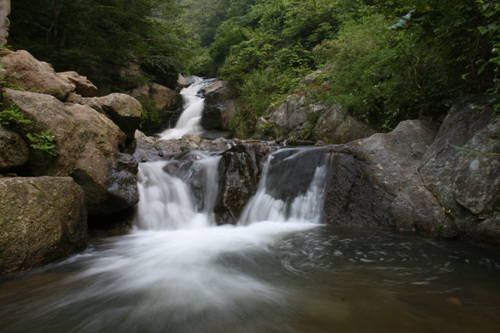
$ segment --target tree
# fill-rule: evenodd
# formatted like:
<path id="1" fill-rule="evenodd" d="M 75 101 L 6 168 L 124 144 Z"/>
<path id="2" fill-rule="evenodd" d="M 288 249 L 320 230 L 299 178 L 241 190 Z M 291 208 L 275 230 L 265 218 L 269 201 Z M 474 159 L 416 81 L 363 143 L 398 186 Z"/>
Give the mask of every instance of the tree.
<path id="1" fill-rule="evenodd" d="M 57 71 L 74 70 L 88 77 L 101 87 L 108 86 L 111 90 L 119 88 L 122 83 L 119 74 L 120 70 L 129 66 L 131 62 L 141 63 L 148 62 L 149 57 L 161 57 L 173 66 L 169 73 L 175 71 L 175 75 L 182 70 L 181 66 L 187 47 L 183 39 L 185 35 L 182 29 L 177 26 L 181 8 L 177 4 L 175 0 L 132 0 L 126 1 L 108 0 L 17 0 L 12 3 L 10 44 L 15 48 L 28 50 L 39 59 L 51 62 Z M 165 76 L 164 65 L 160 75 Z M 157 73 L 152 69 L 152 76 Z"/>

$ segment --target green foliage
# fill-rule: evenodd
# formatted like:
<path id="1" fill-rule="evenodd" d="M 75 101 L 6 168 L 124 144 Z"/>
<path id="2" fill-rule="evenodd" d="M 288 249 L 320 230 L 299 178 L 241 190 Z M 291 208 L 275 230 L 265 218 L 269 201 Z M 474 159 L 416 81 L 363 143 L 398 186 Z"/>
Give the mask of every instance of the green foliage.
<path id="1" fill-rule="evenodd" d="M 32 124 L 32 120 L 26 119 L 19 109 L 15 104 L 11 104 L 8 108 L 0 112 L 0 124 L 9 128 L 19 131 L 21 131 L 24 126 Z"/>
<path id="2" fill-rule="evenodd" d="M 143 110 L 141 116 L 141 121 L 140 126 L 141 130 L 147 133 L 157 130 L 162 121 L 160 116 L 159 111 L 156 106 L 156 102 L 152 99 L 140 98 L 138 99 L 142 106 Z"/>
<path id="3" fill-rule="evenodd" d="M 0 111 L 0 124 L 25 135 L 33 144 L 30 145 L 35 149 L 36 149 L 46 153 L 54 157 L 58 156 L 59 152 L 56 148 L 54 136 L 50 134 L 52 130 L 50 129 L 40 134 L 35 133 L 34 135 L 28 131 L 32 128 L 33 121 L 25 118 L 16 104 L 11 104 L 7 109 Z"/>
<path id="4" fill-rule="evenodd" d="M 38 0 L 36 1 L 12 1 L 12 9 L 9 41 L 15 49 L 26 49 L 38 59 L 50 62 L 57 71 L 75 70 L 84 75 L 100 87 L 100 91 L 104 93 L 120 88 L 120 70 L 130 67 L 130 63 L 149 62 L 151 57 L 160 56 L 169 59 L 170 64 L 182 63 L 189 55 L 188 48 L 190 44 L 178 19 L 182 9 L 175 0 L 88 0 L 84 1 L 64 0 Z M 162 66 L 157 73 L 163 78 L 165 73 L 165 66 Z"/>
<path id="5" fill-rule="evenodd" d="M 177 59 L 160 55 L 152 55 L 154 56 L 145 57 L 141 64 L 142 69 L 148 74 L 154 77 L 155 82 L 159 83 L 166 86 L 172 87 L 176 85 L 178 74 L 184 71 L 184 64 Z"/>
<path id="6" fill-rule="evenodd" d="M 31 146 L 35 149 L 45 153 L 53 157 L 57 157 L 60 153 L 56 148 L 55 137 L 51 134 L 52 130 L 50 129 L 45 132 L 39 133 L 41 134 L 36 134 L 36 132 L 33 136 L 30 132 L 26 134 L 27 138 L 32 142 Z"/>

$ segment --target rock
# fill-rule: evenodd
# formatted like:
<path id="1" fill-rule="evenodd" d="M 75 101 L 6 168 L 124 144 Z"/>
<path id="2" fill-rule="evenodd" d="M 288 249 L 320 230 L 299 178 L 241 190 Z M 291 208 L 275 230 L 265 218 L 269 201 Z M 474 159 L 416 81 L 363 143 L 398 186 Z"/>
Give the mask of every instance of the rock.
<path id="1" fill-rule="evenodd" d="M 327 188 L 325 210 L 327 222 L 334 224 L 360 225 L 401 230 L 416 231 L 427 234 L 440 235 L 446 237 L 455 237 L 457 232 L 452 220 L 443 211 L 439 203 L 430 191 L 426 189 L 417 171 L 421 158 L 435 138 L 437 128 L 431 124 L 423 121 L 414 120 L 401 122 L 393 132 L 385 134 L 377 134 L 365 139 L 329 148 L 335 153 L 333 158 L 332 175 Z"/>
<path id="2" fill-rule="evenodd" d="M 66 72 L 61 72 L 57 73 L 58 76 L 71 84 L 74 84 L 75 86 L 74 92 L 79 95 L 83 97 L 95 97 L 98 91 L 97 87 L 90 82 L 87 77 L 79 75 L 76 71 L 68 71 Z"/>
<path id="3" fill-rule="evenodd" d="M 315 126 L 313 132 L 313 138 L 316 140 L 324 140 L 333 143 L 345 143 L 370 136 L 376 133 L 375 131 L 350 116 L 347 116 L 341 105 L 336 104 L 331 106 L 322 113 Z"/>
<path id="4" fill-rule="evenodd" d="M 84 192 L 70 177 L 39 177 L 35 178 L 0 178 L 0 206 L 2 210 L 0 217 L 0 275 L 39 266 L 82 250 L 86 247 L 87 235 L 87 213 Z"/>
<path id="5" fill-rule="evenodd" d="M 8 103 L 15 103 L 26 118 L 34 121 L 32 132 L 37 133 L 45 132 L 51 129 L 56 141 L 56 147 L 60 154 L 55 158 L 36 150 L 30 148 L 30 156 L 28 164 L 29 174 L 35 176 L 72 176 L 78 184 L 84 188 L 87 197 L 90 214 L 105 215 L 115 213 L 132 206 L 138 201 L 138 192 L 136 184 L 136 162 L 120 153 L 125 144 L 125 134 L 109 119 L 88 106 L 76 104 L 65 104 L 48 95 L 14 90 L 5 89 L 5 97 Z"/>
<path id="6" fill-rule="evenodd" d="M 216 92 L 217 90 L 225 88 L 227 86 L 227 82 L 226 81 L 216 80 L 206 86 L 202 91 L 205 96 L 207 96 Z"/>
<path id="7" fill-rule="evenodd" d="M 145 122 L 141 130 L 149 134 L 157 133 L 163 129 L 173 127 L 177 121 L 182 111 L 183 99 L 179 93 L 164 86 L 155 83 L 151 83 L 146 85 L 136 88 L 130 92 L 131 96 L 139 100 L 143 106 L 146 118 L 150 114 L 158 114 L 159 120 L 157 121 Z"/>
<path id="8" fill-rule="evenodd" d="M 222 155 L 219 164 L 219 189 L 214 210 L 217 225 L 236 223 L 244 207 L 251 197 L 255 194 L 264 162 L 267 155 L 273 151 L 275 147 L 264 145 L 260 144 L 238 144 L 227 150 Z"/>
<path id="9" fill-rule="evenodd" d="M 286 101 L 277 108 L 271 112 L 270 116 L 267 120 L 281 130 L 285 135 L 300 127 L 304 123 L 308 120 L 308 116 L 307 111 L 310 109 L 308 105 L 304 96 L 293 95 L 288 97 Z M 315 112 L 320 111 L 318 110 L 314 110 Z"/>
<path id="10" fill-rule="evenodd" d="M 228 130 L 231 123 L 234 119 L 236 111 L 236 105 L 234 101 L 234 94 L 228 86 L 226 81 L 217 80 L 211 83 L 206 87 L 204 88 L 203 92 L 205 96 L 205 103 L 201 123 L 202 126 L 206 129 Z"/>
<path id="11" fill-rule="evenodd" d="M 29 156 L 28 148 L 25 142 L 20 135 L 0 125 L 0 172 L 8 171 L 22 166 L 28 162 Z"/>
<path id="12" fill-rule="evenodd" d="M 145 99 L 153 101 L 152 107 L 157 110 L 175 110 L 182 107 L 182 96 L 177 92 L 172 90 L 167 87 L 154 83 L 150 83 L 150 84 L 136 88 L 130 92 L 131 96 L 137 99 Z"/>
<path id="13" fill-rule="evenodd" d="M 489 246 L 500 247 L 500 215 L 497 215 L 482 221 L 473 226 L 469 231 L 468 238 L 473 239 L 475 242 Z"/>
<path id="14" fill-rule="evenodd" d="M 34 91 L 51 95 L 62 101 L 66 100 L 69 93 L 74 90 L 74 86 L 64 79 L 58 76 L 52 67 L 48 63 L 39 61 L 32 56 L 31 54 L 24 50 L 20 50 L 8 54 L 2 57 L 1 61 L 5 70 L 5 76 L 11 84 L 16 84 L 28 91 Z"/>
<path id="15" fill-rule="evenodd" d="M 179 153 L 193 150 L 199 148 L 198 142 L 202 141 L 198 137 L 189 135 L 177 140 L 174 139 L 170 140 L 163 140 L 147 136 L 142 132 L 137 130 L 135 134 L 135 138 L 133 150 L 133 155 L 136 160 L 140 162 L 150 162 L 168 159 L 173 156 Z"/>
<path id="16" fill-rule="evenodd" d="M 492 215 L 500 204 L 500 161 L 497 156 L 500 152 L 500 123 L 492 120 L 492 104 L 487 96 L 465 96 L 457 101 L 452 107 L 439 130 L 436 140 L 423 157 L 420 167 L 420 173 L 427 188 L 434 193 L 441 204 L 455 221 L 461 232 L 466 234 L 478 219 Z"/>
<path id="17" fill-rule="evenodd" d="M 80 103 L 83 105 L 87 105 L 105 115 L 115 123 L 126 134 L 127 142 L 131 142 L 134 138 L 135 130 L 138 129 L 140 124 L 142 111 L 142 105 L 134 98 L 128 95 L 119 93 L 114 93 L 103 97 L 83 98 Z"/>

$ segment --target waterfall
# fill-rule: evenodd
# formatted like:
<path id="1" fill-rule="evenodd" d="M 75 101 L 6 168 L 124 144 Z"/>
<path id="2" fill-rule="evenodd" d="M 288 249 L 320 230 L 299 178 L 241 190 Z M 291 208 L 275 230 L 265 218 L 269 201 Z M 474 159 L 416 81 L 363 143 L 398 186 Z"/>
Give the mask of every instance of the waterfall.
<path id="1" fill-rule="evenodd" d="M 194 151 L 184 155 L 181 160 L 171 160 L 167 162 L 156 162 L 144 163 L 140 165 L 138 186 L 141 199 L 138 206 L 137 226 L 142 229 L 154 230 L 196 228 L 207 227 L 213 224 L 213 210 L 217 193 L 217 166 L 221 157 L 198 151 Z"/>
<path id="2" fill-rule="evenodd" d="M 168 229 L 172 230 L 179 229 L 207 227 L 215 225 L 213 210 L 218 193 L 218 166 L 220 155 L 197 151 L 182 155 L 180 160 L 173 159 L 166 162 L 142 163 L 139 168 L 139 189 L 141 199 L 138 206 L 137 226 L 142 229 Z M 323 196 L 328 167 L 329 154 L 325 154 L 319 149 L 284 149 L 269 156 L 256 193 L 246 206 L 239 221 L 240 225 L 249 225 L 255 222 L 269 221 L 278 222 L 292 222 L 317 224 L 321 222 L 323 207 Z"/>
<path id="3" fill-rule="evenodd" d="M 189 86 L 182 89 L 180 93 L 183 97 L 184 103 L 184 109 L 174 128 L 168 129 L 161 133 L 160 137 L 165 140 L 170 139 L 179 139 L 186 134 L 194 134 L 198 135 L 202 132 L 201 119 L 204 106 L 204 98 L 198 96 L 199 92 L 210 82 L 199 77 L 194 77 L 194 83 Z"/>
<path id="4" fill-rule="evenodd" d="M 287 187 L 287 197 L 283 198 L 277 198 L 269 193 L 269 172 L 272 167 L 276 168 L 275 172 L 279 173 L 286 178 L 279 185 L 290 184 L 295 187 L 296 185 L 296 175 L 288 172 L 286 165 L 282 162 L 272 166 L 277 156 L 274 154 L 269 156 L 263 171 L 263 175 L 256 193 L 246 206 L 240 219 L 240 223 L 245 225 L 257 221 L 267 221 L 267 220 L 284 222 L 288 221 L 312 223 L 317 224 L 321 222 L 322 216 L 324 196 L 324 192 L 328 167 L 329 156 L 327 153 L 319 165 L 315 165 L 311 171 L 312 177 L 309 181 L 307 188 L 303 193 L 296 193 L 293 196 L 291 192 Z M 295 164 L 305 150 L 295 149 L 292 157 L 288 157 L 288 162 Z"/>

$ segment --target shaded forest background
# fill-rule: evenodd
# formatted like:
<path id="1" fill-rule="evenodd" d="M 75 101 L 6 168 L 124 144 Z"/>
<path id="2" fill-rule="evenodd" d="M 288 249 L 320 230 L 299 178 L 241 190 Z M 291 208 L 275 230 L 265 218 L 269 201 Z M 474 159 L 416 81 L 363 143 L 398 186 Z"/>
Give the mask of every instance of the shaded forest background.
<path id="1" fill-rule="evenodd" d="M 101 94 L 117 91 L 126 91 L 151 81 L 158 82 L 175 90 L 178 73 L 221 78 L 229 81 L 237 96 L 238 114 L 231 127 L 239 137 L 249 137 L 255 132 L 257 120 L 290 94 L 304 94 L 312 101 L 342 104 L 347 112 L 378 130 L 389 131 L 403 119 L 423 117 L 438 119 L 443 116 L 454 99 L 468 93 L 500 94 L 500 3 L 492 0 L 218 0 L 17 0 L 12 2 L 11 24 L 9 46 L 14 49 L 26 49 L 39 59 L 49 62 L 59 71 L 73 70 L 85 75 L 99 87 Z M 315 82 L 305 84 L 304 77 L 319 70 Z"/>

